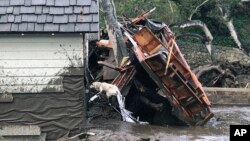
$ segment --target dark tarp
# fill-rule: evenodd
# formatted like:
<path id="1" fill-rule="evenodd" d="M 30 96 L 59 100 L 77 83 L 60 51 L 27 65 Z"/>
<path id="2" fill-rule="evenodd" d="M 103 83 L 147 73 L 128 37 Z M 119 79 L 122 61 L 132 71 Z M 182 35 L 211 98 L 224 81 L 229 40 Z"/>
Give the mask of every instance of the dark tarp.
<path id="1" fill-rule="evenodd" d="M 56 139 L 62 136 L 71 130 L 77 131 L 83 126 L 85 118 L 84 93 L 84 82 L 82 76 L 64 77 L 63 81 L 64 91 L 63 93 L 52 93 L 30 94 L 13 94 L 14 100 L 12 103 L 0 103 L 0 125 L 8 125 L 12 124 L 17 125 L 36 125 L 40 126 L 42 131 L 47 133 L 47 139 Z"/>

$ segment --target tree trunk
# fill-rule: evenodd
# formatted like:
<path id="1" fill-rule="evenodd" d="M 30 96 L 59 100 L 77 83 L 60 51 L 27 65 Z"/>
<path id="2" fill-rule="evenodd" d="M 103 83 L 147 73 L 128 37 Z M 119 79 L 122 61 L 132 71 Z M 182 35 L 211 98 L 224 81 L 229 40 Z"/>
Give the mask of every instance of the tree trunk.
<path id="1" fill-rule="evenodd" d="M 231 36 L 232 37 L 234 41 L 237 45 L 239 49 L 242 49 L 242 45 L 238 38 L 234 25 L 233 26 L 233 22 L 230 18 L 230 20 L 226 22 L 226 25 L 230 32 Z"/>
<path id="2" fill-rule="evenodd" d="M 116 64 L 118 66 L 119 66 L 121 62 L 123 57 L 127 56 L 126 44 L 125 43 L 123 39 L 123 36 L 120 28 L 117 21 L 116 12 L 115 6 L 113 0 L 100 0 L 104 13 L 105 20 L 106 26 L 107 32 L 108 30 L 109 39 L 112 44 L 112 46 L 114 53 Z"/>
<path id="3" fill-rule="evenodd" d="M 209 1 L 210 0 L 206 0 L 204 1 L 194 9 L 188 18 L 188 20 L 192 21 L 190 20 L 192 20 L 192 16 L 196 13 L 198 9 Z"/>
<path id="4" fill-rule="evenodd" d="M 242 45 L 238 38 L 238 36 L 234 26 L 233 23 L 232 19 L 231 19 L 229 14 L 230 10 L 228 8 L 224 9 L 221 7 L 219 7 L 219 9 L 222 15 L 224 21 L 229 31 L 231 36 L 238 47 L 240 49 L 242 49 Z"/>

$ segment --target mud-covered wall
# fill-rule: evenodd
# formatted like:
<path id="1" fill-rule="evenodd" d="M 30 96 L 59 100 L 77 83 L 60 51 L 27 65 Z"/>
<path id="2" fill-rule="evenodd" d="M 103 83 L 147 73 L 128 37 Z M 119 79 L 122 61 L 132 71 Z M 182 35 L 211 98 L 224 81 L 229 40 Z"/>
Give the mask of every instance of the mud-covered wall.
<path id="1" fill-rule="evenodd" d="M 212 63 L 213 62 L 221 62 L 228 61 L 230 62 L 239 61 L 243 64 L 250 64 L 250 57 L 245 54 L 242 50 L 240 50 L 237 48 L 224 47 L 218 46 L 212 46 L 212 55 L 210 56 L 205 46 L 200 44 L 189 44 L 182 42 L 178 42 L 180 49 L 184 55 L 184 56 L 187 60 L 189 64 L 192 68 L 196 68 L 196 67 Z"/>
<path id="2" fill-rule="evenodd" d="M 62 136 L 70 131 L 76 131 L 81 129 L 84 125 L 85 117 L 86 112 L 84 108 L 84 98 L 85 100 L 84 91 L 84 81 L 82 76 L 65 76 L 63 79 L 63 85 L 64 93 L 46 93 L 34 94 L 30 93 L 18 94 L 13 94 L 14 101 L 10 103 L 0 103 L 0 126 L 5 125 L 38 125 L 41 129 L 43 133 L 47 133 L 46 139 L 56 139 Z"/>

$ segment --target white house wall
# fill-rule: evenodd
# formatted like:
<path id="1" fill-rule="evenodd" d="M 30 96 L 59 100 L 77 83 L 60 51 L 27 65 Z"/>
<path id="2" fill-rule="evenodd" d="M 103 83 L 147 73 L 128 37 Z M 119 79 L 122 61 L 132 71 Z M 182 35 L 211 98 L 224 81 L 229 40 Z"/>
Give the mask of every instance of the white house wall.
<path id="1" fill-rule="evenodd" d="M 33 53 L 37 51 L 27 51 L 23 52 L 17 51 L 4 51 L 0 52 L 0 55 L 2 59 L 13 60 L 15 60 L 17 58 L 24 60 L 32 60 L 37 59 L 42 60 L 46 60 L 50 59 L 51 60 L 65 60 L 69 58 L 74 58 L 74 56 L 80 57 L 78 58 L 82 60 L 83 60 L 83 54 L 82 50 L 80 51 L 67 51 L 67 54 L 68 56 L 65 55 L 65 51 L 40 51 L 39 54 L 35 54 Z M 26 55 L 29 54 L 29 56 Z"/>
<path id="2" fill-rule="evenodd" d="M 42 35 L 36 34 L 32 35 L 27 34 L 23 36 L 19 35 L 0 35 L 0 93 L 32 93 L 55 92 L 63 92 L 63 76 L 67 76 L 76 75 L 83 76 L 83 40 L 82 36 L 78 34 L 64 35 Z"/>

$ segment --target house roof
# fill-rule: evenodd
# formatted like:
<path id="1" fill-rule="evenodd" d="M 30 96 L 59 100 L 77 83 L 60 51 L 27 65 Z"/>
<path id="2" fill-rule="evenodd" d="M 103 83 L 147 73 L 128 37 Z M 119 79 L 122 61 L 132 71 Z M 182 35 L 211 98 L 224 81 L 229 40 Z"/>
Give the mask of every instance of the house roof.
<path id="1" fill-rule="evenodd" d="M 0 5 L 0 32 L 90 32 L 98 32 L 99 26 L 99 13 L 98 15 L 99 7 L 98 0 L 1 0 Z"/>

